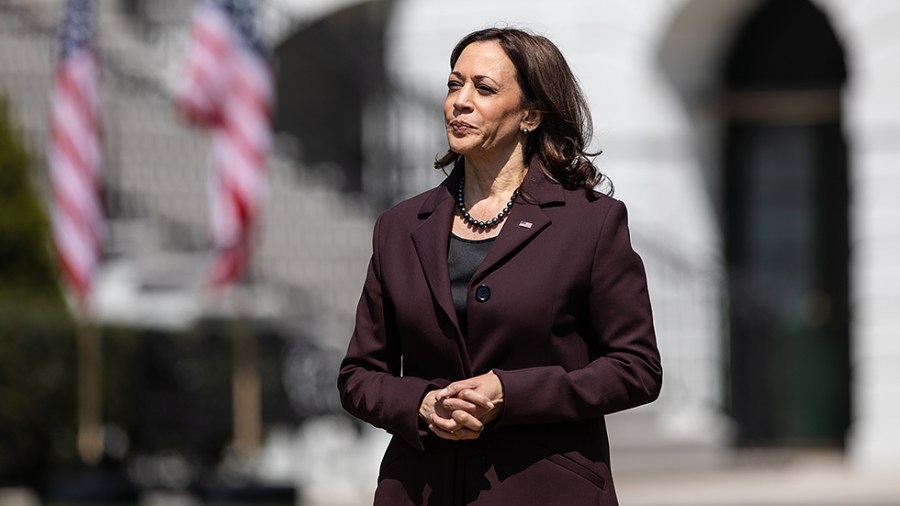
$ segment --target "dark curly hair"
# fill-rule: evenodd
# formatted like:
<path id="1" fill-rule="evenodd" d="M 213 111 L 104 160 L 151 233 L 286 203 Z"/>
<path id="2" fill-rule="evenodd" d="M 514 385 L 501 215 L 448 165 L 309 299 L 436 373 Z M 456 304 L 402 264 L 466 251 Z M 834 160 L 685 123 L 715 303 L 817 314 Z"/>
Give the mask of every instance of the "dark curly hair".
<path id="1" fill-rule="evenodd" d="M 542 113 L 541 124 L 528 136 L 524 154 L 526 165 L 530 164 L 532 157 L 537 156 L 547 176 L 568 189 L 582 188 L 590 192 L 603 182 L 608 194 L 613 192 L 612 182 L 593 164 L 592 158 L 600 154 L 585 151 L 592 136 L 592 121 L 586 100 L 576 79 L 565 59 L 555 44 L 545 37 L 514 28 L 489 28 L 470 33 L 458 42 L 450 56 L 450 68 L 454 67 L 463 50 L 472 43 L 486 41 L 497 41 L 515 67 L 518 82 L 523 93 L 522 106 Z M 450 150 L 435 160 L 434 168 L 443 169 L 461 162 L 462 155 Z"/>

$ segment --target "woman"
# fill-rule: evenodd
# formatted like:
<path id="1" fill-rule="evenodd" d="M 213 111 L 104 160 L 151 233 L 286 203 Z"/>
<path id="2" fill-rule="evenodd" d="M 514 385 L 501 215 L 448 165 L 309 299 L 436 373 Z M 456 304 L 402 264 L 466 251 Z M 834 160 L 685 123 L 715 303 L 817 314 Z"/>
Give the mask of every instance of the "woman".
<path id="1" fill-rule="evenodd" d="M 653 401 L 658 396 L 662 376 L 642 262 L 631 248 L 624 204 L 593 190 L 602 177 L 585 152 L 591 126 L 585 100 L 564 58 L 550 40 L 515 29 L 488 29 L 469 34 L 454 48 L 444 110 L 449 150 L 435 167 L 454 167 L 442 185 L 387 210 L 375 223 L 372 257 L 357 314 L 356 326 L 337 381 L 344 407 L 355 416 L 393 434 L 380 468 L 375 505 L 617 505 L 611 476 L 604 415 Z"/>

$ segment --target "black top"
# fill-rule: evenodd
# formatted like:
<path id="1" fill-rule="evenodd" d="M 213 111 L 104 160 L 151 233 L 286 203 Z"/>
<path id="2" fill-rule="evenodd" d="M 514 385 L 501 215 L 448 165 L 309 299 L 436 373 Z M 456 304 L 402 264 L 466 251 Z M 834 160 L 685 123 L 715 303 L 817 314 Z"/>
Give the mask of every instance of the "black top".
<path id="1" fill-rule="evenodd" d="M 476 270 L 486 256 L 496 237 L 480 240 L 470 240 L 461 238 L 451 233 L 449 247 L 448 258 L 450 279 L 452 296 L 460 328 L 465 337 L 467 333 L 467 322 L 466 313 L 469 284 Z"/>

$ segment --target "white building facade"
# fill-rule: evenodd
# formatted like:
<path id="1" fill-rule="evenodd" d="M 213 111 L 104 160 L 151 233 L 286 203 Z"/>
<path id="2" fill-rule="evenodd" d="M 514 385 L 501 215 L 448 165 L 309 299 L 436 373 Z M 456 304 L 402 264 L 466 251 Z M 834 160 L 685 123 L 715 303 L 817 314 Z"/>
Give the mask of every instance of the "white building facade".
<path id="1" fill-rule="evenodd" d="M 430 166 L 444 146 L 441 112 L 451 48 L 468 31 L 491 26 L 521 27 L 547 36 L 559 46 L 579 79 L 594 115 L 594 146 L 604 151 L 597 163 L 616 185 L 616 196 L 627 204 L 635 246 L 646 262 L 666 377 L 661 400 L 634 413 L 611 416 L 612 442 L 622 457 L 633 451 L 651 456 L 672 448 L 705 454 L 715 463 L 734 446 L 824 446 L 841 448 L 857 469 L 889 473 L 900 471 L 900 242 L 900 60 L 900 4 L 892 0 L 518 0 L 436 2 L 429 0 L 268 0 L 262 21 L 277 58 L 282 118 L 300 117 L 324 95 L 292 106 L 292 99 L 308 91 L 287 80 L 295 69 L 303 81 L 315 77 L 309 66 L 336 72 L 335 82 L 356 81 L 355 110 L 341 122 L 354 124 L 352 144 L 359 154 L 355 193 L 340 193 L 328 176 L 332 164 L 320 160 L 321 170 L 298 165 L 284 147 L 304 144 L 278 141 L 258 268 L 267 317 L 318 321 L 305 327 L 333 350 L 345 348 L 369 250 L 371 223 L 380 205 L 431 187 L 443 177 Z M 160 26 L 153 36 L 139 41 L 112 2 L 102 4 L 101 50 L 109 63 L 105 86 L 115 170 L 112 184 L 135 208 L 116 227 L 128 231 L 104 274 L 113 288 L 99 295 L 98 314 L 108 319 L 182 326 L 206 311 L 196 294 L 203 253 L 186 263 L 183 251 L 157 251 L 137 239 L 136 214 L 142 227 L 205 234 L 204 177 L 206 140 L 178 123 L 164 95 L 175 78 L 186 35 L 188 2 L 132 1 Z M 60 0 L 0 0 L 6 19 L 0 19 L 0 93 L 6 93 L 33 148 L 44 145 L 53 42 L 51 28 Z M 735 48 L 767 19 L 760 13 L 782 8 L 801 13 L 795 31 L 808 35 L 806 20 L 837 41 L 829 54 L 813 39 L 798 39 L 801 51 L 840 70 L 839 80 L 790 88 L 746 90 Z M 733 265 L 776 252 L 756 269 L 782 266 L 772 272 L 795 281 L 761 294 L 762 299 L 801 301 L 802 330 L 738 325 L 744 304 Z M 732 220 L 751 214 L 769 219 L 758 222 L 790 233 L 760 246 L 761 253 L 734 243 L 769 236 L 744 222 L 736 236 Z M 814 275 L 837 284 L 819 294 L 794 271 L 832 259 Z M 363 26 L 370 28 L 378 73 L 369 73 L 370 54 L 357 54 L 365 39 L 342 45 Z M 778 190 L 825 182 L 814 191 L 771 197 Z M 839 149 L 820 145 L 823 125 L 838 136 Z M 302 36 L 315 28 L 335 35 L 327 44 Z M 823 172 L 823 153 L 839 161 L 835 178 Z M 745 173 L 763 178 L 745 188 L 736 182 Z M 825 213 L 825 231 L 803 221 Z M 827 332 L 814 329 L 817 318 L 836 321 Z M 774 24 L 763 33 L 790 33 L 795 27 Z M 735 138 L 752 147 L 747 158 L 734 148 Z M 746 409 L 789 413 L 753 418 Z M 802 238 L 831 237 L 826 249 Z M 815 252 L 791 268 L 799 249 Z M 749 405 L 735 384 L 752 393 Z M 664 465 L 681 466 L 684 460 L 662 460 Z M 372 206 L 359 196 L 377 195 Z M 35 25 L 45 31 L 24 37 Z M 788 201 L 790 213 L 776 213 Z M 734 201 L 753 200 L 757 208 Z M 782 291 L 800 295 L 782 299 Z"/>
<path id="2" fill-rule="evenodd" d="M 482 2 L 469 0 L 446 3 L 410 0 L 397 2 L 386 33 L 386 61 L 394 86 L 430 91 L 438 108 L 447 73 L 450 49 L 468 31 L 490 26 L 522 27 L 547 36 L 561 48 L 581 83 L 594 113 L 595 145 L 605 150 L 599 165 L 616 183 L 616 195 L 627 203 L 637 248 L 645 255 L 657 315 L 660 344 L 667 367 L 667 387 L 654 413 L 658 430 L 672 438 L 696 438 L 736 444 L 733 423 L 727 413 L 730 354 L 728 305 L 716 302 L 728 296 L 727 197 L 722 191 L 725 120 L 719 106 L 726 93 L 721 72 L 743 24 L 766 3 L 759 0 L 671 0 L 571 2 Z M 900 375 L 900 271 L 895 260 L 900 254 L 900 200 L 891 197 L 900 191 L 900 152 L 895 138 L 900 122 L 900 33 L 892 27 L 900 17 L 900 6 L 890 1 L 817 0 L 808 6 L 824 15 L 842 49 L 847 74 L 832 114 L 846 141 L 847 188 L 837 185 L 835 192 L 846 192 L 847 240 L 846 339 L 850 351 L 844 355 L 850 402 L 845 404 L 849 425 L 844 443 L 853 464 L 865 469 L 900 470 L 900 463 Z M 667 280 L 670 262 L 658 253 L 661 248 L 709 282 Z M 691 306 L 678 305 L 678 299 L 693 298 Z M 820 48 L 809 46 L 811 58 Z M 695 313 L 684 321 L 684 311 Z"/>

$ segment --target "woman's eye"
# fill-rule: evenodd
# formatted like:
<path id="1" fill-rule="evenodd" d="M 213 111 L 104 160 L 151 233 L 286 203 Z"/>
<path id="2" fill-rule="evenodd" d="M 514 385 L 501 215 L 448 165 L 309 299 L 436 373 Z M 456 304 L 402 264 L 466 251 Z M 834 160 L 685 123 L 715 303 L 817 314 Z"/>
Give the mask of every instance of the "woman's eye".
<path id="1" fill-rule="evenodd" d="M 478 85 L 477 88 L 481 92 L 489 94 L 493 94 L 494 93 L 494 89 L 486 85 Z"/>
<path id="2" fill-rule="evenodd" d="M 461 83 L 457 81 L 449 81 L 447 84 L 448 89 L 455 89 L 461 87 Z"/>

